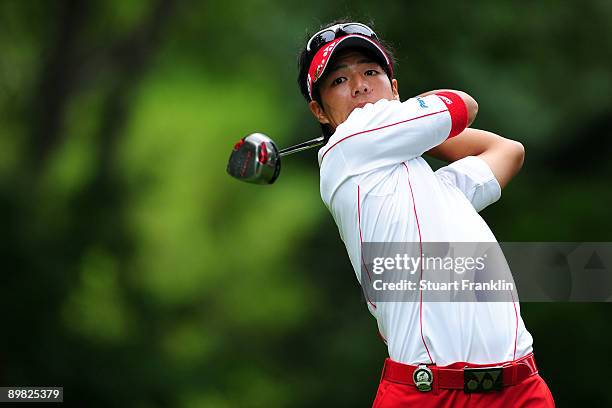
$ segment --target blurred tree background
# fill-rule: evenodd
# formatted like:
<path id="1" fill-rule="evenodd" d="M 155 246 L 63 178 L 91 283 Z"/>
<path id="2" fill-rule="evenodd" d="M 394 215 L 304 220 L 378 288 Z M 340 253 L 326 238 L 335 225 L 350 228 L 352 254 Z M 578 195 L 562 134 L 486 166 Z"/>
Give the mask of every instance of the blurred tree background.
<path id="1" fill-rule="evenodd" d="M 370 406 L 386 352 L 364 302 L 334 223 L 320 200 L 315 150 L 286 159 L 282 176 L 272 188 L 242 184 L 225 175 L 226 161 L 234 141 L 257 130 L 268 134 L 284 146 L 317 136 L 318 129 L 296 87 L 296 56 L 307 34 L 322 23 L 345 15 L 374 23 L 379 34 L 396 46 L 401 100 L 430 89 L 445 87 L 468 90 L 480 103 L 476 126 L 522 141 L 528 154 L 522 173 L 504 192 L 502 200 L 482 213 L 500 241 L 611 241 L 612 109 L 612 2 L 502 1 L 447 2 L 287 1 L 6 1 L 0 2 L 0 213 L 2 218 L 0 304 L 3 331 L 0 340 L 0 385 L 63 385 L 67 404 L 92 407 L 131 407 Z M 539 366 L 560 406 L 610 406 L 610 303 L 523 303 L 522 315 L 533 336 Z"/>

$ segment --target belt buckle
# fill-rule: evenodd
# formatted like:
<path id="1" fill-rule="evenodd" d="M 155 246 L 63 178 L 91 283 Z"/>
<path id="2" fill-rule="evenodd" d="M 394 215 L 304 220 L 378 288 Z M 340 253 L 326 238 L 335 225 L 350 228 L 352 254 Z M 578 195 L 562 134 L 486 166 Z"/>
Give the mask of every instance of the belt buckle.
<path id="1" fill-rule="evenodd" d="M 432 384 L 434 380 L 432 372 L 426 365 L 422 364 L 417 367 L 413 373 L 413 381 L 417 389 L 422 392 L 427 392 L 432 390 Z"/>
<path id="2" fill-rule="evenodd" d="M 494 367 L 489 367 L 471 368 L 467 367 L 463 369 L 464 375 L 464 393 L 482 393 L 494 391 L 500 391 L 503 387 L 503 366 L 496 366 Z"/>

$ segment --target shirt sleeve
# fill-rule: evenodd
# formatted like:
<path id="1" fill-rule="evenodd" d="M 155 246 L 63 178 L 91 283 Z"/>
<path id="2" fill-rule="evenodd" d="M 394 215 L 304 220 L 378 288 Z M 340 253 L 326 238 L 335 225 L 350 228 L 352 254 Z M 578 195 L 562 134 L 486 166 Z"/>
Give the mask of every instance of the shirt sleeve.
<path id="1" fill-rule="evenodd" d="M 322 166 L 327 155 L 341 155 L 349 173 L 354 175 L 385 166 L 396 164 L 415 158 L 464 130 L 467 125 L 467 108 L 459 95 L 452 92 L 442 92 L 424 97 L 412 98 L 404 102 L 384 100 L 353 110 L 345 122 L 340 125 L 325 147 L 319 151 L 319 162 Z"/>
<path id="2" fill-rule="evenodd" d="M 468 156 L 439 169 L 435 173 L 438 178 L 443 182 L 456 187 L 463 193 L 477 211 L 480 211 L 501 198 L 501 188 L 490 168 L 485 161 L 478 157 L 474 156 Z"/>

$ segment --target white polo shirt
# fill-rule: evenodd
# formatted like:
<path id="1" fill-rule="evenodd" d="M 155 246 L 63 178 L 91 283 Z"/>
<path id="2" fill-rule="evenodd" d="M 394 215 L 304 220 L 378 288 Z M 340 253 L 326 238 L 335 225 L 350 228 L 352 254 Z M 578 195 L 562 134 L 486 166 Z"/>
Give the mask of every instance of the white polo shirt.
<path id="1" fill-rule="evenodd" d="M 358 279 L 361 284 L 361 242 L 496 242 L 496 238 L 478 212 L 501 197 L 501 189 L 491 170 L 482 159 L 472 156 L 459 160 L 434 172 L 420 155 L 462 131 L 467 121 L 465 105 L 457 94 L 445 94 L 410 99 L 404 102 L 384 100 L 354 110 L 319 152 L 321 197 L 334 218 Z M 368 301 L 368 308 L 377 320 L 380 334 L 387 344 L 390 358 L 405 364 L 434 363 L 441 366 L 460 361 L 480 364 L 498 363 L 517 359 L 532 352 L 532 338 L 521 320 L 519 302 L 378 302 Z"/>

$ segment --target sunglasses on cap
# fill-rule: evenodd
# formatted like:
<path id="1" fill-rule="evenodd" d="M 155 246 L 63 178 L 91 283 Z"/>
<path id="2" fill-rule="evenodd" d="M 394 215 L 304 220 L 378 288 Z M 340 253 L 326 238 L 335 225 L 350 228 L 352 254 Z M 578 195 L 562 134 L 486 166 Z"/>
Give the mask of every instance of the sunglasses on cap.
<path id="1" fill-rule="evenodd" d="M 377 37 L 374 31 L 369 27 L 360 23 L 345 23 L 341 24 L 337 24 L 322 30 L 314 34 L 309 40 L 306 46 L 306 50 L 309 52 L 320 48 L 325 44 L 341 36 L 353 34 L 358 34 L 377 40 Z"/>

